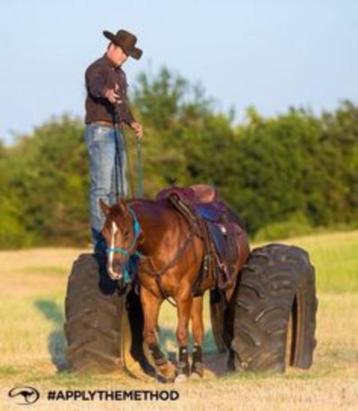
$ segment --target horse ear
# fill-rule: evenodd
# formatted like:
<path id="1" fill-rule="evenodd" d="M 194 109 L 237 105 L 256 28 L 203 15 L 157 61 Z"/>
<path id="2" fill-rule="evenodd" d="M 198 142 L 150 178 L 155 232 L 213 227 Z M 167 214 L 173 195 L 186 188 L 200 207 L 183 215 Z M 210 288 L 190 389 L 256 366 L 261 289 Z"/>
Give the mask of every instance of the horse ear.
<path id="1" fill-rule="evenodd" d="M 100 207 L 103 213 L 106 217 L 109 215 L 110 207 L 101 199 L 99 199 L 99 201 Z"/>
<path id="2" fill-rule="evenodd" d="M 123 213 L 123 214 L 127 214 L 128 212 L 128 207 L 126 202 L 123 198 L 119 197 L 117 201 L 118 206 L 119 206 Z"/>

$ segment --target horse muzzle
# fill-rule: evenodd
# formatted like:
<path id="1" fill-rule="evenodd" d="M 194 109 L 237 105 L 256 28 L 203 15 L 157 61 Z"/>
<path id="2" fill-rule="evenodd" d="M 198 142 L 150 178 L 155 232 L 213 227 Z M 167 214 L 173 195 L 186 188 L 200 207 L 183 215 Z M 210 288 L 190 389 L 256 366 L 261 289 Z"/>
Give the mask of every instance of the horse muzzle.
<path id="1" fill-rule="evenodd" d="M 110 269 L 108 269 L 108 274 L 111 279 L 115 281 L 117 281 L 121 279 L 122 277 L 122 273 L 118 273 L 113 271 Z"/>
<path id="2" fill-rule="evenodd" d="M 121 279 L 123 275 L 123 273 L 122 275 L 123 269 L 122 264 L 118 261 L 115 260 L 110 262 L 107 265 L 107 270 L 108 274 L 111 279 L 116 281 Z"/>

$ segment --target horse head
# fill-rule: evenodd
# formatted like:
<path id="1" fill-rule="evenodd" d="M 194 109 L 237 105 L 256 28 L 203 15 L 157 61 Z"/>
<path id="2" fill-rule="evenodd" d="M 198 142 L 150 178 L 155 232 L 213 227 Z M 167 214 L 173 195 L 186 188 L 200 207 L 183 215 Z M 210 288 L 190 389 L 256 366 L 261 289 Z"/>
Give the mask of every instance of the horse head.
<path id="1" fill-rule="evenodd" d="M 123 276 L 130 256 L 135 253 L 137 245 L 137 241 L 141 230 L 138 221 L 134 212 L 122 198 L 119 198 L 116 204 L 109 206 L 102 200 L 100 200 L 100 206 L 105 216 L 105 223 L 101 232 L 107 244 L 107 252 L 108 256 L 107 261 L 107 272 L 112 280 L 120 280 Z"/>

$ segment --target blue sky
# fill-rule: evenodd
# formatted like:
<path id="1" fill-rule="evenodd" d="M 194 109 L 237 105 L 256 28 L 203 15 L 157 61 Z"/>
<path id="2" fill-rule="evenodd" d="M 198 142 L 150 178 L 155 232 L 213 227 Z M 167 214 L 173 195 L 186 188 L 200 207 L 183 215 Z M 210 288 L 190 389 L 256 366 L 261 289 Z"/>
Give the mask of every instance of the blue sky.
<path id="1" fill-rule="evenodd" d="M 36 0 L 2 0 L 0 7 L 0 137 L 11 143 L 14 133 L 28 133 L 52 116 L 66 112 L 83 117 L 85 95 L 83 75 L 85 68 L 94 60 L 103 54 L 107 41 L 102 34 L 102 30 L 116 31 L 122 27 L 138 35 L 138 45 L 144 52 L 141 61 L 129 60 L 124 67 L 131 85 L 140 71 L 156 71 L 163 64 L 193 82 L 201 82 L 208 94 L 216 99 L 218 109 L 227 110 L 233 105 L 237 111 L 237 121 L 242 121 L 246 106 L 255 105 L 260 112 L 267 116 L 283 112 L 290 106 L 309 107 L 318 112 L 324 108 L 333 110 L 342 99 L 348 98 L 358 104 L 358 0 L 223 0 L 219 1 L 189 0 L 172 1 L 156 0 L 123 1 L 67 0 L 56 1 Z"/>

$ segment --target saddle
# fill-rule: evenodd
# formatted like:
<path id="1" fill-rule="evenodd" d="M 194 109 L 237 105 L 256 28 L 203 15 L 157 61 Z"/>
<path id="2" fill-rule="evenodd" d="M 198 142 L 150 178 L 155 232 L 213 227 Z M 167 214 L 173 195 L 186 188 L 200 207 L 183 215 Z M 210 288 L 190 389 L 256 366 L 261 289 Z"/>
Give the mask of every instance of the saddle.
<path id="1" fill-rule="evenodd" d="M 240 251 L 238 246 L 237 237 L 244 230 L 239 225 L 230 218 L 230 212 L 226 204 L 220 200 L 216 189 L 208 185 L 200 184 L 187 187 L 171 187 L 160 191 L 155 200 L 162 201 L 167 201 L 179 211 L 187 220 L 204 242 L 205 254 L 199 279 L 200 283 L 209 275 L 213 275 L 216 280 L 217 286 L 221 289 L 225 289 L 232 285 L 235 267 Z M 196 288 L 200 290 L 200 285 L 196 283 Z"/>

